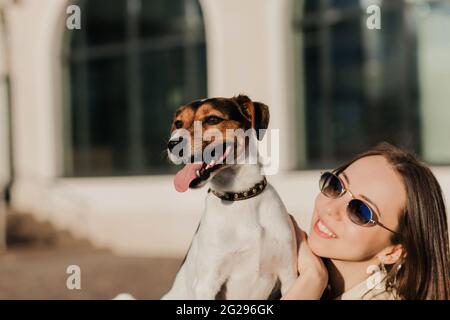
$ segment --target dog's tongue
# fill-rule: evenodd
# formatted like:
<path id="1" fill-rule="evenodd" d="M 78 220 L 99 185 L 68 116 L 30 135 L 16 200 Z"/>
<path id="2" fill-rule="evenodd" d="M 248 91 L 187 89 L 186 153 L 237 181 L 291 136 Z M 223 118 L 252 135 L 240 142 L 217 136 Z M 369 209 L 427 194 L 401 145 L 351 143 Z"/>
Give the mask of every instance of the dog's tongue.
<path id="1" fill-rule="evenodd" d="M 188 189 L 191 182 L 193 180 L 197 177 L 196 175 L 196 171 L 201 169 L 202 167 L 202 163 L 194 163 L 192 164 L 186 164 L 184 168 L 177 172 L 177 173 L 174 178 L 174 183 L 175 189 L 179 192 L 184 192 Z"/>

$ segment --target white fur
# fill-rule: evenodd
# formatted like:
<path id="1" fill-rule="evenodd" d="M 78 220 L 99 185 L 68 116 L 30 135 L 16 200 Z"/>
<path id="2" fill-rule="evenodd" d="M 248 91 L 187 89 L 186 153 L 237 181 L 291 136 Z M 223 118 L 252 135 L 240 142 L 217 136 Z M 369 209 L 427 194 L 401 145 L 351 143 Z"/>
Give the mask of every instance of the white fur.
<path id="1" fill-rule="evenodd" d="M 224 283 L 226 283 L 226 299 L 267 299 L 279 278 L 281 282 L 281 293 L 285 294 L 297 277 L 296 242 L 292 223 L 284 205 L 275 189 L 269 183 L 264 191 L 256 197 L 245 200 L 231 202 L 222 200 L 211 193 L 207 194 L 205 206 L 198 231 L 195 235 L 185 261 L 178 273 L 171 289 L 162 299 L 214 299 Z M 228 191 L 237 192 L 246 190 L 262 180 L 259 165 L 236 165 L 224 169 L 211 179 L 211 187 L 218 191 Z"/>

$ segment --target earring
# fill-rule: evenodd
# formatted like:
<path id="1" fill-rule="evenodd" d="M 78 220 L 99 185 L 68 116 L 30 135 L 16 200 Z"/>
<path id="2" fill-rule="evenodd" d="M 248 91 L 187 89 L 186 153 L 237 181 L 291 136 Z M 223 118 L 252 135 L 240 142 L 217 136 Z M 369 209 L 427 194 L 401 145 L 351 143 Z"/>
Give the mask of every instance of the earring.
<path id="1" fill-rule="evenodd" d="M 394 280 L 393 285 L 396 285 L 397 281 L 397 275 L 402 266 L 402 264 L 399 264 L 396 269 L 394 276 Z"/>
<path id="2" fill-rule="evenodd" d="M 386 271 L 385 265 L 381 260 L 380 263 L 380 267 L 381 271 L 383 274 L 387 274 L 387 269 Z"/>
<path id="3" fill-rule="evenodd" d="M 394 275 L 394 277 L 393 281 L 388 281 L 388 287 L 392 288 L 396 288 L 395 287 L 397 283 L 397 275 L 402 266 L 402 264 L 399 264 L 396 268 Z"/>

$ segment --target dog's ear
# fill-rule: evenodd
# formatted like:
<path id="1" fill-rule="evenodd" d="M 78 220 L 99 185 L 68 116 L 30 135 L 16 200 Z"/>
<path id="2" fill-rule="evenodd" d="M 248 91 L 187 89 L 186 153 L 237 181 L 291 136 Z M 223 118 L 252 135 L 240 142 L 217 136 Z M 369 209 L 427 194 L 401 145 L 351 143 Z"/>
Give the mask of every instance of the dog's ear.
<path id="1" fill-rule="evenodd" d="M 254 127 L 254 120 L 255 112 L 253 103 L 249 97 L 245 95 L 241 94 L 240 95 L 233 97 L 232 100 L 236 102 L 239 108 L 240 113 L 243 115 L 246 120 L 250 123 L 251 127 Z"/>
<path id="2" fill-rule="evenodd" d="M 256 133 L 258 140 L 262 140 L 264 136 L 265 132 L 265 131 L 268 127 L 270 116 L 269 110 L 268 106 L 260 102 L 253 102 L 255 114 L 255 127 Z M 264 131 L 260 133 L 259 131 L 260 129 L 264 129 Z"/>
<path id="3" fill-rule="evenodd" d="M 262 103 L 258 102 L 254 102 L 247 96 L 241 94 L 232 98 L 238 105 L 241 113 L 249 122 L 251 127 L 255 129 L 258 140 L 262 140 L 264 133 L 260 134 L 258 129 L 267 129 L 269 121 L 269 115 L 268 106 Z"/>

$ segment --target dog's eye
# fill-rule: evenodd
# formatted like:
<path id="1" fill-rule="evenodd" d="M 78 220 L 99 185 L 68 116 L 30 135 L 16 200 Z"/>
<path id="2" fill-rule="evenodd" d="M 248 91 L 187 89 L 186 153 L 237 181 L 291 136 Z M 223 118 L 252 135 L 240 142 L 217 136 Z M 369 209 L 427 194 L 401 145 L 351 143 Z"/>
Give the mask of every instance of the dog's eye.
<path id="1" fill-rule="evenodd" d="M 214 125 L 219 123 L 224 120 L 216 116 L 209 116 L 205 118 L 204 122 L 208 124 L 209 125 Z"/>
<path id="2" fill-rule="evenodd" d="M 176 128 L 176 129 L 180 129 L 183 125 L 183 122 L 180 120 L 176 120 L 174 123 L 174 124 Z"/>

